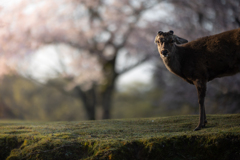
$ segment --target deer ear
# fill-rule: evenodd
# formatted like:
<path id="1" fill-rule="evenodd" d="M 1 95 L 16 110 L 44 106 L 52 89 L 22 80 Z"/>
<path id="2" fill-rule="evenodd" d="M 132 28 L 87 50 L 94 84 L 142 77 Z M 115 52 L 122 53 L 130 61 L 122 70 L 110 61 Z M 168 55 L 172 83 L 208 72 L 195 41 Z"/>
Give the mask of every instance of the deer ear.
<path id="1" fill-rule="evenodd" d="M 162 31 L 158 31 L 158 33 L 160 36 L 163 32 Z"/>
<path id="2" fill-rule="evenodd" d="M 175 42 L 178 44 L 183 44 L 188 42 L 188 40 L 181 38 L 175 35 L 174 38 Z"/>
<path id="3" fill-rule="evenodd" d="M 172 36 L 174 33 L 174 31 L 170 30 L 169 32 Z"/>

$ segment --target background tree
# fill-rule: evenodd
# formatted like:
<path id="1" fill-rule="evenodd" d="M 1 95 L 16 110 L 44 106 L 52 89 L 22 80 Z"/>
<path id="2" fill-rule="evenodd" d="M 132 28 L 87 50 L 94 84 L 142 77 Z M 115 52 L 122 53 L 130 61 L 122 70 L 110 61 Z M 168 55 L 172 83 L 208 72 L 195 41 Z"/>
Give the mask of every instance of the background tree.
<path id="1" fill-rule="evenodd" d="M 66 79 L 71 87 L 56 85 L 60 90 L 66 93 L 73 89 L 74 95 L 82 99 L 83 104 L 87 112 L 89 119 L 95 119 L 95 109 L 97 105 L 101 105 L 103 112 L 102 119 L 110 118 L 110 111 L 112 100 L 113 91 L 115 87 L 115 83 L 118 76 L 132 69 L 148 59 L 148 53 L 154 52 L 148 47 L 153 38 L 152 31 L 146 29 L 147 21 L 142 18 L 143 12 L 152 7 L 157 2 L 131 1 L 103 1 L 105 0 L 89 1 L 84 0 L 78 1 L 40 1 L 32 1 L 26 0 L 13 7 L 11 7 L 3 12 L 4 19 L 2 23 L 6 24 L 2 30 L 1 42 L 5 47 L 1 48 L 1 52 L 11 55 L 17 52 L 19 56 L 28 54 L 45 45 L 50 44 L 59 45 L 63 44 L 82 55 L 84 54 L 93 57 L 94 61 L 87 60 L 85 67 L 81 61 L 81 56 L 78 56 L 72 64 L 76 66 L 73 72 L 65 72 L 61 76 Z M 127 57 L 122 68 L 117 67 L 117 59 L 124 53 Z M 82 76 L 76 68 L 85 68 L 90 72 Z M 21 68 L 21 72 L 25 75 L 24 71 L 27 65 Z M 135 59 L 131 60 L 131 55 L 134 55 Z M 141 22 L 146 24 L 144 25 L 138 24 Z M 58 53 L 63 52 L 59 49 Z M 53 84 L 49 81 L 48 85 Z"/>

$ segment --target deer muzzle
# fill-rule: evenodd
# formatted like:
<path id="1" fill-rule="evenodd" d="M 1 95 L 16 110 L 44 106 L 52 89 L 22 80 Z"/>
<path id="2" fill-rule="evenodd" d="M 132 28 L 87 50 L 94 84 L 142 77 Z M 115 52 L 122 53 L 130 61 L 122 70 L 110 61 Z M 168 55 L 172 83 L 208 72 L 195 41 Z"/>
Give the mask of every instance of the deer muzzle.
<path id="1" fill-rule="evenodd" d="M 164 50 L 160 53 L 165 57 L 169 56 L 168 55 L 168 51 L 166 50 Z"/>

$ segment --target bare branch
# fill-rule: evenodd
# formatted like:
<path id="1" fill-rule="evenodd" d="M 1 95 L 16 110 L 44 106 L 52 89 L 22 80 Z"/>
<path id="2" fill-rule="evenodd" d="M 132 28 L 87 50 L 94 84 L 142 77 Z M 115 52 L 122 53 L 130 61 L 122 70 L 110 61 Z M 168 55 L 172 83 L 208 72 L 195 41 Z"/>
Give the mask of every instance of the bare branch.
<path id="1" fill-rule="evenodd" d="M 118 75 L 120 75 L 125 73 L 135 68 L 145 62 L 151 58 L 149 56 L 145 56 L 145 57 L 141 59 L 141 60 L 134 64 L 126 68 L 118 73 Z"/>

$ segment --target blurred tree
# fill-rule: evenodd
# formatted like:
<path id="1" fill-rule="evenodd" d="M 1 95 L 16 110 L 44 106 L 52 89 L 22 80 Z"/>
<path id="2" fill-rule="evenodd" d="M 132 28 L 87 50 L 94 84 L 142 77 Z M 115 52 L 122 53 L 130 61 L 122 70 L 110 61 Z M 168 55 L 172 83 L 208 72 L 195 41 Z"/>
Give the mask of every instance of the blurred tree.
<path id="1" fill-rule="evenodd" d="M 24 0 L 13 6 L 2 10 L 1 17 L 4 17 L 1 22 L 6 25 L 0 30 L 0 43 L 4 45 L 0 50 L 1 53 L 7 53 L 11 56 L 18 52 L 18 56 L 25 55 L 33 52 L 38 48 L 47 44 L 64 44 L 71 48 L 76 50 L 82 55 L 87 55 L 93 59 L 82 62 L 80 57 L 70 64 L 75 66 L 74 72 L 67 71 L 60 74 L 69 83 L 68 87 L 56 85 L 51 85 L 66 93 L 73 92 L 69 90 L 74 90 L 77 97 L 81 98 L 87 113 L 89 119 L 95 119 L 95 110 L 97 105 L 102 107 L 104 119 L 110 118 L 110 112 L 114 87 L 117 77 L 137 66 L 149 58 L 149 53 L 153 53 L 153 50 L 149 49 L 149 45 L 153 40 L 153 31 L 148 29 L 147 24 L 150 22 L 143 18 L 143 13 L 155 5 L 157 1 L 146 2 L 142 0 L 140 1 L 130 0 L 117 1 L 97 0 L 93 1 L 83 0 L 64 0 L 60 1 L 54 0 L 45 0 L 41 1 Z M 124 62 L 124 66 L 118 68 L 117 59 L 124 54 L 126 58 Z M 85 68 L 88 72 L 81 73 L 75 68 Z M 24 73 L 24 68 L 21 68 L 21 73 Z M 133 54 L 135 59 L 130 58 Z M 24 65 L 25 69 L 29 66 Z M 48 85 L 53 84 L 49 81 Z"/>

